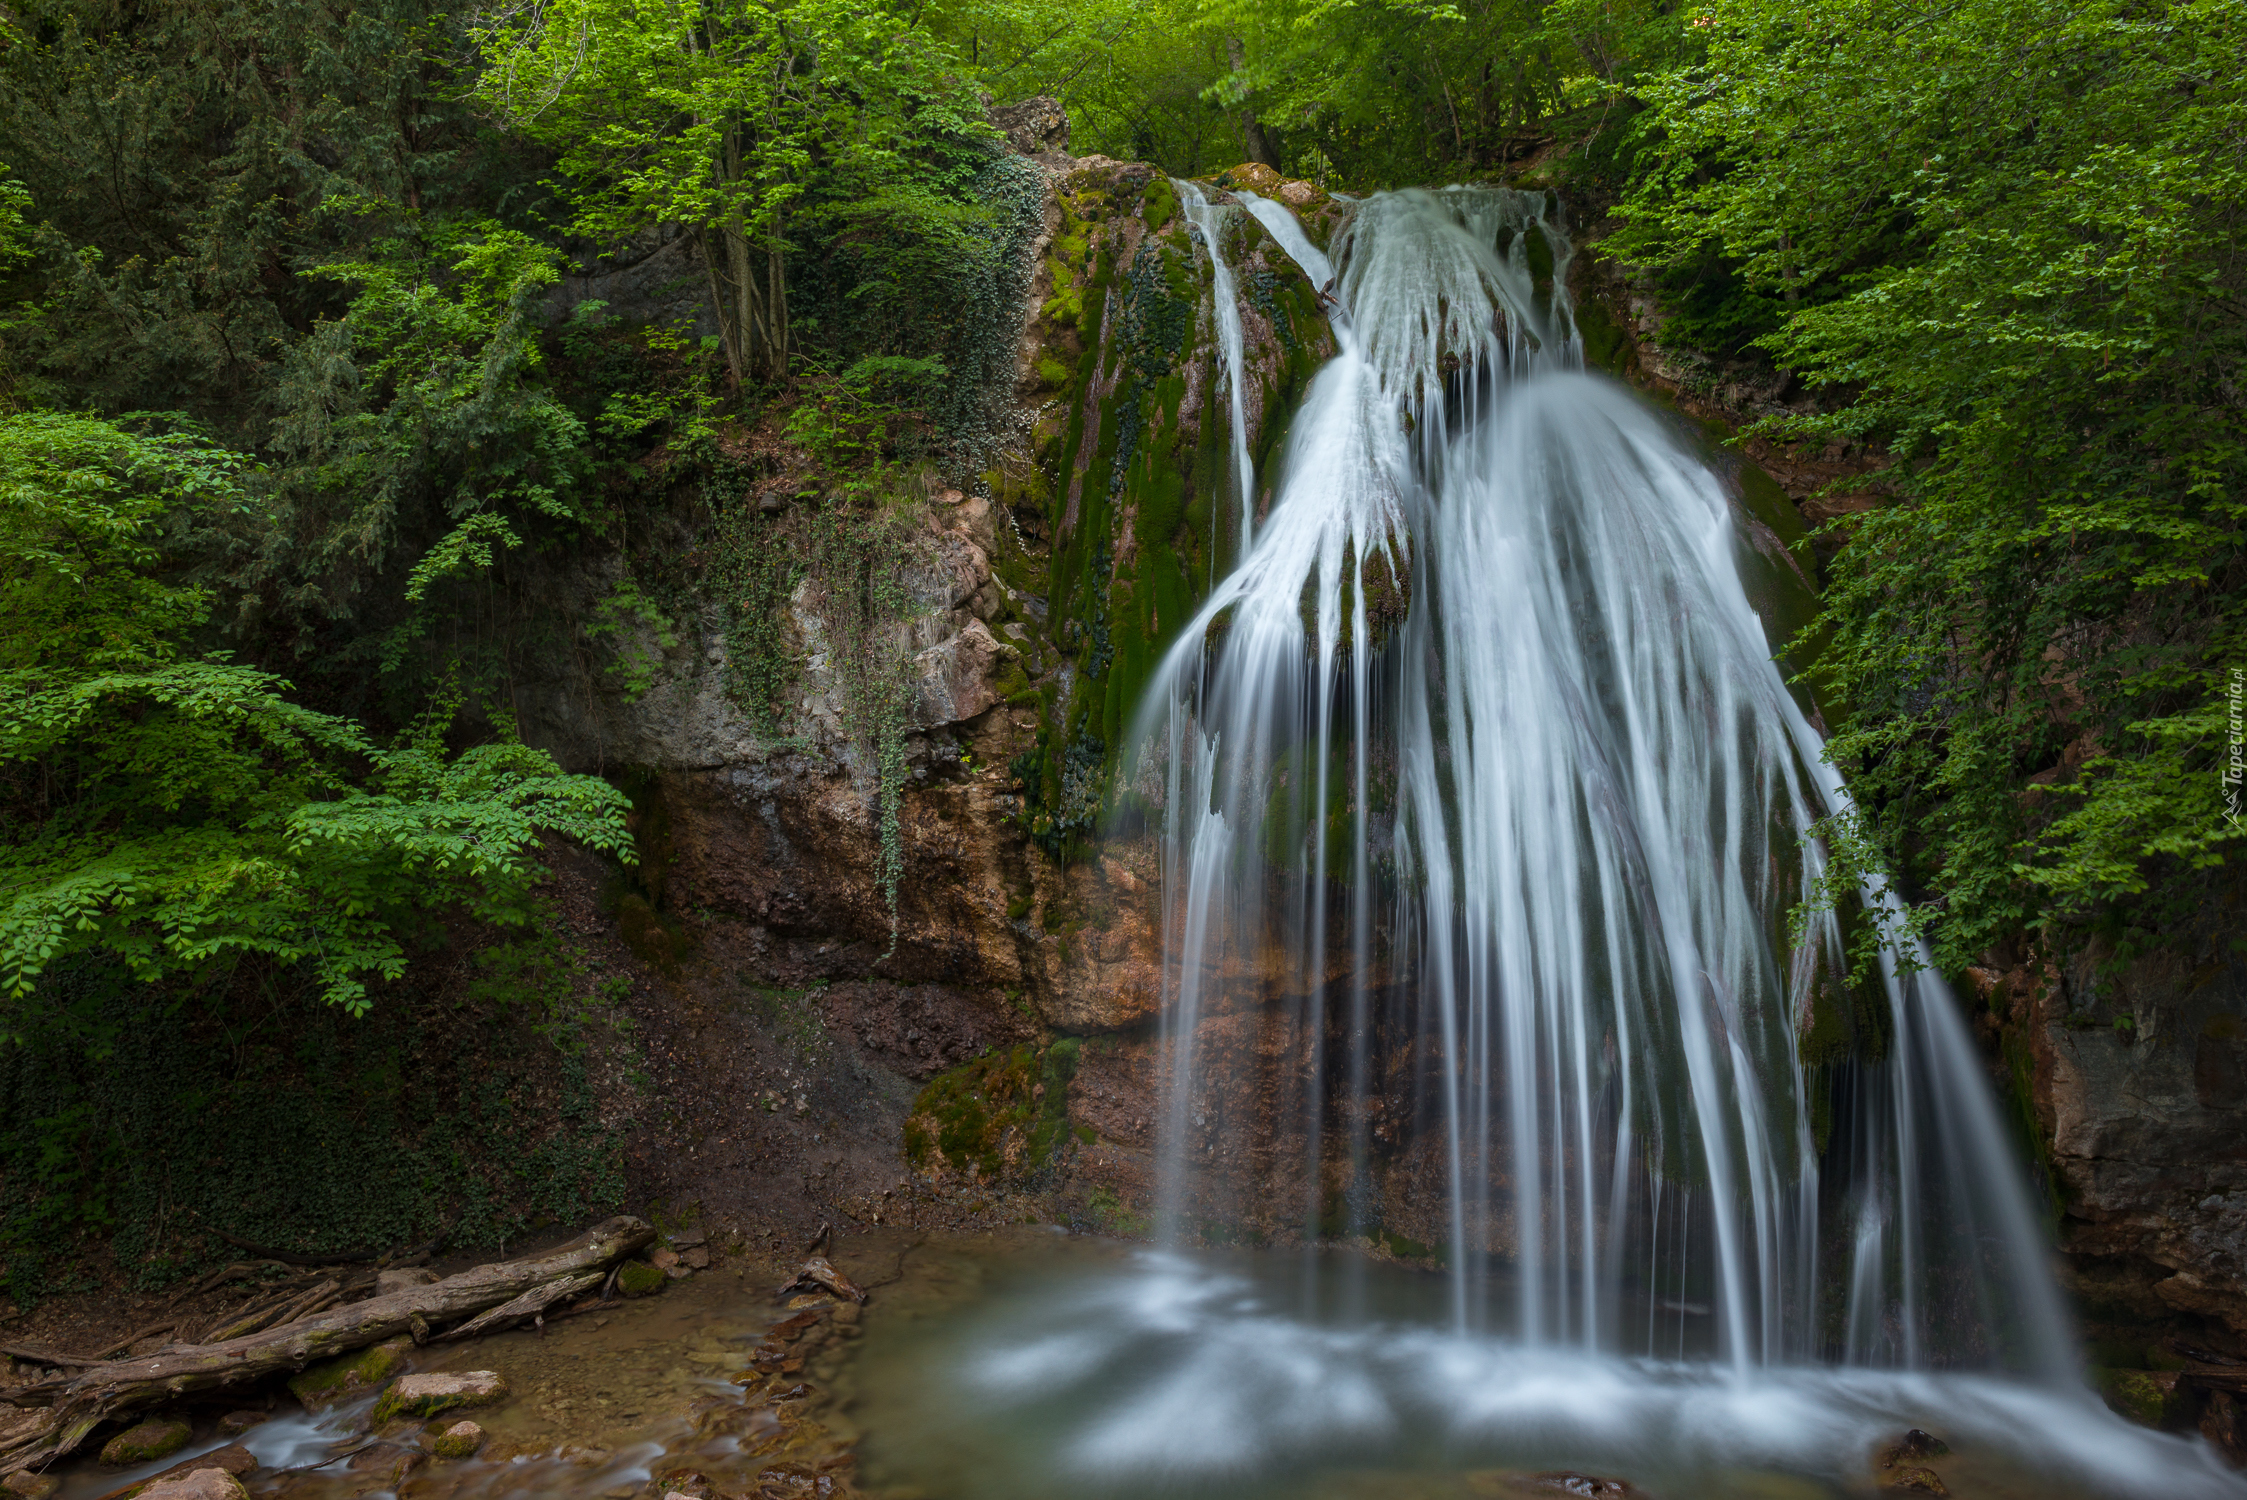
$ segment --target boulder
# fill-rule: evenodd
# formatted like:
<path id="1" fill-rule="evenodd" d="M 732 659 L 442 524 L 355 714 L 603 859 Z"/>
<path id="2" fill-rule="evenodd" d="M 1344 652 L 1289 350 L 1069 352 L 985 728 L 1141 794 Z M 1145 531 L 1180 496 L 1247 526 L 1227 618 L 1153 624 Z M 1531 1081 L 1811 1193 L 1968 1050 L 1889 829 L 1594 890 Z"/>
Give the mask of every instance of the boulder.
<path id="1" fill-rule="evenodd" d="M 160 1472 L 139 1483 L 111 1492 L 100 1500 L 132 1500 L 158 1487 L 186 1480 L 196 1471 L 214 1468 L 241 1480 L 259 1467 L 256 1457 L 246 1448 L 238 1444 L 230 1445 L 195 1456 Z"/>
<path id="2" fill-rule="evenodd" d="M 988 110 L 988 120 L 1002 132 L 1013 150 L 1028 155 L 1066 155 L 1069 144 L 1069 121 L 1064 107 L 1052 97 L 1039 95 L 1010 106 Z"/>
<path id="3" fill-rule="evenodd" d="M 472 1421 L 463 1420 L 450 1426 L 432 1442 L 432 1451 L 436 1458 L 454 1460 L 472 1457 L 482 1448 L 486 1440 L 486 1432 L 480 1425 Z"/>
<path id="4" fill-rule="evenodd" d="M 22 1468 L 0 1480 L 0 1488 L 21 1500 L 46 1500 L 60 1488 L 60 1480 L 53 1476 Z"/>
<path id="5" fill-rule="evenodd" d="M 154 1418 L 144 1421 L 113 1438 L 101 1449 L 101 1462 L 115 1467 L 124 1467 L 168 1456 L 186 1445 L 193 1434 L 187 1422 L 174 1418 Z"/>
<path id="6" fill-rule="evenodd" d="M 176 1478 L 166 1478 L 140 1491 L 139 1500 L 248 1500 L 247 1492 L 239 1481 L 223 1469 L 215 1467 L 203 1467 Z"/>
<path id="7" fill-rule="evenodd" d="M 1886 1447 L 1881 1454 L 1880 1465 L 1884 1468 L 1895 1468 L 1902 1464 L 1918 1463 L 1929 1459 L 1948 1455 L 1951 1450 L 1943 1441 L 1922 1429 L 1913 1428 L 1909 1430 Z"/>
<path id="8" fill-rule="evenodd" d="M 999 701 L 1000 695 L 995 681 L 1008 648 L 1003 648 L 980 619 L 972 619 L 955 636 L 916 654 L 911 668 L 915 683 L 915 722 L 924 727 L 936 727 L 977 717 Z"/>
<path id="9" fill-rule="evenodd" d="M 288 1381 L 289 1390 L 310 1410 L 318 1410 L 374 1392 L 403 1368 L 407 1352 L 413 1346 L 410 1338 L 400 1338 L 373 1345 L 353 1353 L 311 1365 Z"/>
<path id="10" fill-rule="evenodd" d="M 2138 1424 L 2162 1430 L 2176 1430 L 2189 1425 L 2196 1416 L 2194 1393 L 2176 1371 L 2131 1370 L 2107 1370 L 2100 1379 L 2101 1392 L 2109 1408 Z"/>
<path id="11" fill-rule="evenodd" d="M 619 1293 L 627 1298 L 636 1298 L 660 1292 L 669 1279 L 663 1269 L 644 1261 L 631 1261 L 624 1264 L 617 1275 L 616 1286 Z"/>
<path id="12" fill-rule="evenodd" d="M 450 1410 L 488 1405 L 505 1398 L 509 1392 L 504 1379 L 495 1371 L 417 1373 L 401 1376 L 386 1390 L 374 1409 L 373 1420 L 375 1427 L 398 1417 L 429 1418 Z"/>

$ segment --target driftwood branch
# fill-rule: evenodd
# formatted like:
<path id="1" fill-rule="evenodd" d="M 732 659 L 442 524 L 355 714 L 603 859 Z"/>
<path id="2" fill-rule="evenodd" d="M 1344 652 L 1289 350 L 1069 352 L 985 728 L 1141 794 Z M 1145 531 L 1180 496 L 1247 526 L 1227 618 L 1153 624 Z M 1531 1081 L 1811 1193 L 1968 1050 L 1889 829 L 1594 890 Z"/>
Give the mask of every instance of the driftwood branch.
<path id="1" fill-rule="evenodd" d="M 586 1290 L 600 1283 L 608 1273 L 596 1270 L 546 1283 L 478 1316 L 441 1336 L 445 1340 L 466 1339 L 507 1326 L 519 1319 L 536 1315 L 552 1304 Z"/>
<path id="2" fill-rule="evenodd" d="M 0 1399 L 19 1407 L 46 1405 L 11 1422 L 0 1420 L 0 1471 L 40 1465 L 71 1451 L 105 1420 L 194 1391 L 235 1385 L 287 1372 L 403 1334 L 426 1338 L 430 1329 L 535 1296 L 557 1283 L 580 1289 L 654 1238 L 654 1227 L 632 1216 L 619 1216 L 554 1249 L 533 1257 L 479 1266 L 435 1283 L 405 1289 L 311 1315 L 256 1333 L 205 1345 L 168 1348 L 149 1356 L 102 1363 L 7 1391 Z"/>

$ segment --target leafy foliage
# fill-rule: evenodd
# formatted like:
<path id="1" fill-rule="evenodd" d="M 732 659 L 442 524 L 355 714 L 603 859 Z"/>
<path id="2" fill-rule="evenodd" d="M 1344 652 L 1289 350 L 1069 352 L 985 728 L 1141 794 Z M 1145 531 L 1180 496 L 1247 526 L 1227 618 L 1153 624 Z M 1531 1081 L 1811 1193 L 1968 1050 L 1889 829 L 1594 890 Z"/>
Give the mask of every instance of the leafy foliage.
<path id="1" fill-rule="evenodd" d="M 623 796 L 596 779 L 563 775 L 546 754 L 507 740 L 448 755 L 443 738 L 457 703 L 441 704 L 391 747 L 377 747 L 356 724 L 294 704 L 283 679 L 219 656 L 189 657 L 179 639 L 208 615 L 208 592 L 160 577 L 161 539 L 244 502 L 234 459 L 198 439 L 140 432 L 93 418 L 32 414 L 0 419 L 0 749 L 6 820 L 0 839 L 0 986 L 14 1005 L 33 1003 L 41 974 L 80 953 L 108 951 L 145 982 L 249 952 L 309 967 L 329 1000 L 363 1011 L 370 978 L 396 979 L 407 961 L 400 928 L 416 913 L 460 906 L 487 922 L 526 921 L 540 838 L 556 833 L 624 854 Z"/>
<path id="2" fill-rule="evenodd" d="M 561 0 L 495 13 L 476 33 L 488 65 L 478 93 L 525 132 L 560 145 L 580 233 L 608 248 L 659 222 L 691 224 L 708 238 L 705 257 L 735 379 L 781 377 L 799 340 L 791 325 L 786 252 L 792 227 L 807 216 L 842 240 L 900 224 L 936 258 L 953 245 L 964 216 L 960 154 L 940 149 L 987 133 L 975 104 L 929 37 L 883 7 L 819 0 L 773 5 L 711 0 L 682 8 L 619 0 Z"/>
<path id="3" fill-rule="evenodd" d="M 1671 74 L 1649 91 L 1664 142 L 1637 185 L 1629 250 L 1673 263 L 1720 247 L 1750 286 L 1794 304 L 1761 344 L 1808 381 L 1848 395 L 1828 413 L 1771 424 L 1782 437 L 1882 442 L 1897 460 L 1882 478 L 1897 502 L 1858 521 L 1828 591 L 1823 666 L 1848 716 L 1830 752 L 1849 771 L 1861 808 L 1842 845 L 1906 872 L 1942 963 L 1965 964 L 1997 937 L 2035 925 L 2111 927 L 2125 953 L 2167 926 L 2242 833 L 2220 802 L 2229 675 L 2247 655 L 2241 601 L 2247 436 L 2236 373 L 2247 345 L 2241 239 L 2247 184 L 2247 100 L 2236 65 L 2247 31 L 2238 7 L 2192 1 L 2147 7 L 1974 0 L 1933 15 L 1887 0 L 1838 0 L 1809 8 L 1727 2 L 1707 13 L 1707 61 Z"/>

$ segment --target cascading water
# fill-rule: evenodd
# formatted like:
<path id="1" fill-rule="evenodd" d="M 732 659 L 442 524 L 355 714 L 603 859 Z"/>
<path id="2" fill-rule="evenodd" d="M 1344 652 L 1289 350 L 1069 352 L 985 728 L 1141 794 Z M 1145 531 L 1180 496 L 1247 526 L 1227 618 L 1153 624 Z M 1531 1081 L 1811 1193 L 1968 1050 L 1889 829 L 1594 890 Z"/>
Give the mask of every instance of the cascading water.
<path id="1" fill-rule="evenodd" d="M 1340 245 L 1341 351 L 1307 396 L 1285 482 L 1264 533 L 1183 634 L 1156 678 L 1143 745 L 1165 781 L 1170 1090 L 1161 1197 L 1167 1230 L 1259 1208 L 1222 1177 L 1231 1132 L 1303 1133 L 1292 1225 L 1307 1238 L 1357 1238 L 1400 1222 L 1449 1249 L 1455 1323 L 1604 1348 L 1676 1349 L 1698 1308 L 1735 1365 L 1837 1353 L 1885 1363 L 1968 1362 L 2065 1377 L 2067 1334 L 1998 1122 L 1930 976 L 1881 975 L 1876 1016 L 1848 988 L 1838 920 L 1826 913 L 1789 944 L 1786 914 L 1823 871 L 1811 827 L 1845 796 L 1783 681 L 1737 573 L 1735 524 L 1720 481 L 1627 393 L 1583 373 L 1564 291 L 1569 245 L 1538 194 L 1459 190 L 1378 196 L 1361 206 Z M 1219 1101 L 1274 1087 L 1206 1054 L 1210 1018 L 1260 1013 L 1275 993 L 1294 1006 L 1287 1041 L 1258 1060 L 1303 1078 L 1295 1108 L 1255 1123 L 1225 1117 Z M 1854 1006 L 1862 1022 L 1855 1063 L 1814 1079 L 1799 1058 L 1818 1014 Z M 1840 1132 L 1852 1170 L 1822 1192 L 1820 1135 Z M 1850 1214 L 1846 1264 L 1831 1264 L 1829 1204 Z M 1409 588 L 1410 610 L 1384 630 L 1379 608 Z M 1513 1284 L 1508 1308 L 1487 1305 L 1499 1267 Z M 1250 208 L 1290 242 L 1278 204 Z"/>
<path id="2" fill-rule="evenodd" d="M 1156 670 L 1119 772 L 1135 806 L 1159 808 L 1165 968 L 1156 1250 L 1125 1267 L 1035 1280 L 904 1367 L 922 1428 L 893 1412 L 901 1471 L 929 1480 L 928 1453 L 959 1450 L 974 1494 L 1319 1494 L 1322 1473 L 1569 1464 L 1620 1469 L 1664 1495 L 1853 1494 L 1880 1434 L 1926 1424 L 1998 1463 L 1992 1494 L 2239 1494 L 2207 1449 L 2121 1425 L 2079 1383 L 2042 1235 L 1955 1003 L 1914 955 L 1891 951 L 1858 983 L 1843 930 L 1890 897 L 1869 885 L 1851 911 L 1789 919 L 1827 870 L 1814 830 L 1847 796 L 1784 679 L 1742 579 L 1749 553 L 1724 485 L 1660 417 L 1584 368 L 1565 288 L 1569 243 L 1544 195 L 1456 189 L 1379 195 L 1357 204 L 1327 264 L 1282 205 L 1243 195 L 1249 212 L 1336 302 L 1336 348 L 1296 413 L 1269 514 Z M 1212 259 L 1219 351 L 1237 393 L 1242 359 L 1217 207 L 1181 191 Z M 1448 1265 L 1433 1307 L 1417 1279 L 1321 1244 L 1418 1251 Z M 1242 1234 L 1305 1247 L 1292 1261 L 1207 1250 Z M 961 1361 L 957 1383 L 926 1379 L 935 1357 Z"/>
<path id="3" fill-rule="evenodd" d="M 1244 337 L 1233 272 L 1221 249 L 1222 211 L 1211 204 L 1199 186 L 1190 182 L 1173 180 L 1196 241 L 1207 251 L 1211 267 L 1213 316 L 1216 322 L 1219 353 L 1224 365 L 1229 409 L 1233 475 L 1240 513 L 1238 541 L 1244 549 L 1253 537 L 1255 501 L 1254 471 L 1248 449 L 1243 393 Z"/>

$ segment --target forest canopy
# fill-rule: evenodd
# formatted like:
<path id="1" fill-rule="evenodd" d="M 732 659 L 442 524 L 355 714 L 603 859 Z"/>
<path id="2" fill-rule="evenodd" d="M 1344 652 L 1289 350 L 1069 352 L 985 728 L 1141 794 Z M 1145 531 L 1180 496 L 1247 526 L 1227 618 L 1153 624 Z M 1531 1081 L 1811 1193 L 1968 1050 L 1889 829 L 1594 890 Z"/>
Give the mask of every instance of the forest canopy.
<path id="1" fill-rule="evenodd" d="M 962 469 L 989 435 L 963 389 L 1005 362 L 1007 268 L 1036 228 L 1035 179 L 1013 168 L 986 110 L 1047 94 L 1069 111 L 1073 147 L 1199 176 L 1251 160 L 1346 191 L 1532 174 L 1602 234 L 1597 251 L 1675 309 L 1670 338 L 1788 373 L 1818 400 L 1769 424 L 1770 436 L 1881 454 L 1884 504 L 1854 519 L 1828 570 L 1821 684 L 1860 814 L 1828 831 L 1858 869 L 1894 870 L 1946 968 L 2031 931 L 2142 947 L 2198 906 L 2241 834 L 2223 781 L 2242 640 L 2242 10 L 2221 0 L 2168 3 L 1540 0 L 774 0 L 298 3 L 294 0 L 22 5 L 0 18 L 0 695 L 0 983 L 21 1006 L 54 962 L 99 948 L 151 977 L 254 948 L 352 1007 L 404 963 L 403 913 L 440 907 L 519 914 L 536 839 L 553 832 L 622 850 L 622 800 L 514 740 L 506 687 L 534 637 L 546 560 L 590 551 L 618 559 L 611 593 L 560 628 L 633 692 L 650 669 L 625 643 L 665 629 L 655 598 L 686 586 L 671 560 L 636 543 L 664 486 L 740 487 L 725 433 L 791 409 L 810 433 L 846 393 L 876 441 Z M 700 281 L 716 326 L 622 316 L 562 292 L 569 277 L 668 250 Z"/>

